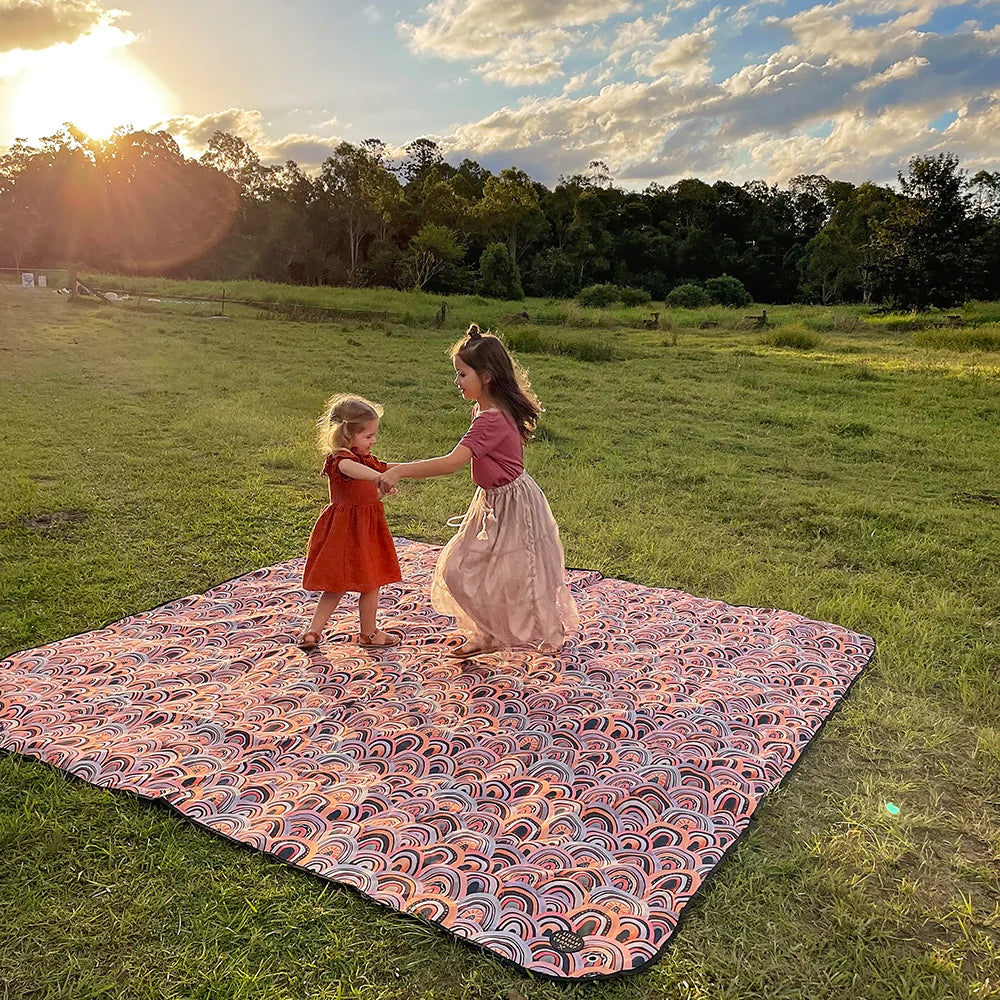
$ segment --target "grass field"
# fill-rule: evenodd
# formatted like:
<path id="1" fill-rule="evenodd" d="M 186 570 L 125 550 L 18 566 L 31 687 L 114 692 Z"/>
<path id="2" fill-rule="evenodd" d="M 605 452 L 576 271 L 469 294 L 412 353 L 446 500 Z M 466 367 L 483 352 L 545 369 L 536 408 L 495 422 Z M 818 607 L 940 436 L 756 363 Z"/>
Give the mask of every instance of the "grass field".
<path id="1" fill-rule="evenodd" d="M 526 461 L 557 513 L 570 565 L 746 605 L 787 608 L 877 637 L 879 656 L 692 910 L 662 959 L 645 973 L 616 982 L 563 986 L 526 977 L 432 929 L 200 831 L 160 807 L 86 786 L 40 764 L 0 755 L 0 1000 L 410 998 L 764 1000 L 1000 997 L 1000 304 L 973 304 L 961 317 L 870 316 L 860 309 L 767 308 L 773 327 L 754 331 L 725 309 L 661 314 L 659 331 L 641 329 L 650 310 L 587 311 L 565 303 L 452 299 L 446 328 L 434 326 L 439 298 L 388 292 L 258 287 L 248 294 L 380 315 L 323 324 L 266 319 L 259 311 L 184 302 L 215 287 L 142 282 L 170 301 L 106 306 L 41 291 L 0 288 L 0 655 L 92 628 L 264 565 L 300 555 L 324 496 L 311 434 L 325 397 L 336 390 L 354 390 L 386 404 L 377 453 L 388 461 L 444 453 L 465 429 L 469 411 L 454 389 L 446 348 L 471 319 L 510 333 L 548 411 Z M 472 492 L 467 477 L 406 485 L 387 508 L 393 533 L 441 543 Z M 524 308 L 533 321 L 516 325 L 510 315 Z"/>

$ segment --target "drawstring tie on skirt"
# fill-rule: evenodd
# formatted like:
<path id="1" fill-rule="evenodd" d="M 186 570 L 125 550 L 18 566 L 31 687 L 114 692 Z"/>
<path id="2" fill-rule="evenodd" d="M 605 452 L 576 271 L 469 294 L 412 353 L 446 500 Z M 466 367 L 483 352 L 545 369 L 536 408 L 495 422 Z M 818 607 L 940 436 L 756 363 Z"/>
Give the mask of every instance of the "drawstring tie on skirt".
<path id="1" fill-rule="evenodd" d="M 489 522 L 496 522 L 494 510 L 492 506 L 486 506 L 483 512 L 479 531 L 476 535 L 477 540 L 487 541 L 489 537 L 487 527 Z M 465 518 L 465 515 L 460 515 L 448 519 L 446 523 L 448 527 L 455 528 L 460 528 Z"/>

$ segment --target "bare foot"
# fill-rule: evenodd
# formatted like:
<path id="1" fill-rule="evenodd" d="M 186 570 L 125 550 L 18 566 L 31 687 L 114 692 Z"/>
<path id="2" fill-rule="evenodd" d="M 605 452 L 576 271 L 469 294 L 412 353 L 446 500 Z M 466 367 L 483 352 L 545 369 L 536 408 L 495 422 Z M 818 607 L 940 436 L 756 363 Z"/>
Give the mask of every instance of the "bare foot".
<path id="1" fill-rule="evenodd" d="M 485 641 L 481 640 L 466 640 L 462 645 L 454 649 L 448 651 L 448 655 L 458 658 L 466 658 L 477 655 L 486 654 L 495 651 L 496 647 Z"/>

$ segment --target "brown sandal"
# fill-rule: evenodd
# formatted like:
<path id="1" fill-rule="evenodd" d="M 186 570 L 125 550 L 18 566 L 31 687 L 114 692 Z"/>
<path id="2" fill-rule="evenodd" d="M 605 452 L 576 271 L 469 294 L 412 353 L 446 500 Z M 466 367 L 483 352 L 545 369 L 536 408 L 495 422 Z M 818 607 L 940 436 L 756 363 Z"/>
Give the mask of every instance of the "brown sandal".
<path id="1" fill-rule="evenodd" d="M 382 648 L 393 647 L 401 644 L 402 640 L 401 636 L 391 634 L 377 629 L 376 631 L 369 634 L 359 633 L 359 646 L 371 648 Z M 380 634 L 384 635 L 388 641 L 376 642 L 375 639 Z"/>
<path id="2" fill-rule="evenodd" d="M 312 650 L 318 647 L 321 638 L 320 634 L 314 631 L 307 631 L 302 635 L 298 641 L 298 646 L 304 650 Z"/>

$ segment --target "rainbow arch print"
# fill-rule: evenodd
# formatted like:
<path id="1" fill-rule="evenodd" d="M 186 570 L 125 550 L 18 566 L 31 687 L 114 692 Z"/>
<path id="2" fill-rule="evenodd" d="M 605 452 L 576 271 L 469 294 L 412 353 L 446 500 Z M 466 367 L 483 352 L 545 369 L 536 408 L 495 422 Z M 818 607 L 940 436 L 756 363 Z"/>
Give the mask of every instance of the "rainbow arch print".
<path id="1" fill-rule="evenodd" d="M 384 906 L 421 917 L 525 970 L 563 980 L 609 977 L 642 969 L 664 951 L 689 903 L 747 828 L 761 800 L 783 780 L 875 654 L 872 638 L 777 609 L 753 609 L 570 569 L 567 579 L 581 611 L 581 629 L 559 654 L 515 650 L 462 661 L 446 656 L 450 620 L 433 612 L 426 595 L 438 548 L 397 538 L 404 580 L 384 591 L 381 625 L 406 630 L 408 642 L 389 649 L 363 649 L 351 641 L 352 608 L 343 608 L 320 648 L 308 654 L 293 644 L 313 598 L 301 589 L 301 559 L 270 566 L 92 631 L 12 655 L 0 663 L 0 750 L 44 761 L 95 785 L 164 802 L 195 824 L 323 878 L 352 887 Z"/>

